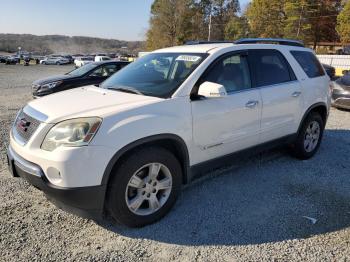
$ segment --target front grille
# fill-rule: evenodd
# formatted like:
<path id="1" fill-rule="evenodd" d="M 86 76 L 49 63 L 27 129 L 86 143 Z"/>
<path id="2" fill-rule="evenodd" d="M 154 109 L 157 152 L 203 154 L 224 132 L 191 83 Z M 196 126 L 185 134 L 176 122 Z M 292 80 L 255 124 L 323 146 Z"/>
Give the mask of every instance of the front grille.
<path id="1" fill-rule="evenodd" d="M 13 127 L 15 132 L 20 136 L 21 140 L 25 143 L 29 140 L 35 131 L 36 131 L 40 124 L 40 121 L 26 114 L 25 112 L 21 111 L 18 115 L 16 119 Z"/>

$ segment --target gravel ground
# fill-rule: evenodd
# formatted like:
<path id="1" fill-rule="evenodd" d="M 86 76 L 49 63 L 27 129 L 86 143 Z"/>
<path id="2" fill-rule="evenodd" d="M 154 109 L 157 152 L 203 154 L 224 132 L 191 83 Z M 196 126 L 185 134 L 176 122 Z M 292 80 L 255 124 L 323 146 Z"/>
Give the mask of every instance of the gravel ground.
<path id="1" fill-rule="evenodd" d="M 42 193 L 20 179 L 10 177 L 5 165 L 5 145 L 8 140 L 8 130 L 17 110 L 30 99 L 30 83 L 38 78 L 69 71 L 71 66 L 10 66 L 0 65 L 0 245 L 0 261 L 7 261 L 64 261 L 239 261 L 303 260 L 314 261 L 350 261 L 350 112 L 332 109 L 320 151 L 313 159 L 306 161 L 299 161 L 292 158 L 283 150 L 276 150 L 255 156 L 238 166 L 232 166 L 215 172 L 185 188 L 177 203 L 169 215 L 156 224 L 139 229 L 131 229 L 113 225 L 107 221 L 99 222 L 83 219 L 59 210 L 47 200 Z M 304 216 L 317 219 L 315 224 Z"/>

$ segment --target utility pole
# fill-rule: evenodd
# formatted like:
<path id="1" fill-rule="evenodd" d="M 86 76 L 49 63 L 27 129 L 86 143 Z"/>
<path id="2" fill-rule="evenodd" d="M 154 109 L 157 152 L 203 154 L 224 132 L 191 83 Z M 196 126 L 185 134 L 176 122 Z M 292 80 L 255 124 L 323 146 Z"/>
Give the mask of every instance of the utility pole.
<path id="1" fill-rule="evenodd" d="M 302 6 L 299 19 L 298 29 L 297 34 L 297 38 L 299 38 L 301 27 L 302 18 L 303 14 L 304 6 L 303 4 Z"/>
<path id="2" fill-rule="evenodd" d="M 212 2 L 210 5 L 209 23 L 208 28 L 208 40 L 209 42 L 211 38 L 211 34 L 212 18 Z"/>

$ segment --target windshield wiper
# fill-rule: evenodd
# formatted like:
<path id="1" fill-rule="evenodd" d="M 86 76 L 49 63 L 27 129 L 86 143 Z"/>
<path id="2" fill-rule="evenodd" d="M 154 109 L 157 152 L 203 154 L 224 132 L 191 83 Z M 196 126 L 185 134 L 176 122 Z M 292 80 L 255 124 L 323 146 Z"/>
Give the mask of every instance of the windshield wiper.
<path id="1" fill-rule="evenodd" d="M 123 92 L 131 93 L 141 95 L 143 95 L 143 93 L 135 89 L 128 87 L 109 87 L 106 89 L 110 89 Z"/>

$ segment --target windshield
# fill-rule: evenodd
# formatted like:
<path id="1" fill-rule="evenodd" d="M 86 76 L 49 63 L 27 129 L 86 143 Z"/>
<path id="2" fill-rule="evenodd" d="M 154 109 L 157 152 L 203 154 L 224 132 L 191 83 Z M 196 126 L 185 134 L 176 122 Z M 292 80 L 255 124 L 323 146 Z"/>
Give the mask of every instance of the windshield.
<path id="1" fill-rule="evenodd" d="M 91 64 L 87 64 L 68 73 L 67 74 L 67 75 L 76 76 L 81 76 L 85 74 L 96 67 L 96 66 L 97 65 L 89 63 Z"/>
<path id="2" fill-rule="evenodd" d="M 102 83 L 101 87 L 108 89 L 116 89 L 119 87 L 132 89 L 146 95 L 166 98 L 172 95 L 176 90 L 193 71 L 205 58 L 207 54 L 177 53 L 152 53 L 140 58 L 116 73 L 104 82 Z"/>

